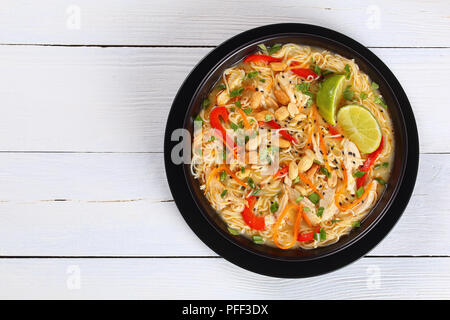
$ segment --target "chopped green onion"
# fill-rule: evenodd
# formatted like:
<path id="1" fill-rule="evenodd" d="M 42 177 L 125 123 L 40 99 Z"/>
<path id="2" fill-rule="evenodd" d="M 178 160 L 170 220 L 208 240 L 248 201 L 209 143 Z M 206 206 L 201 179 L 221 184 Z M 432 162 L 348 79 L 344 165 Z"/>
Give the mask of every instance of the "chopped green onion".
<path id="1" fill-rule="evenodd" d="M 317 213 L 315 214 L 319 217 L 322 217 L 324 211 L 324 207 L 319 207 Z"/>
<path id="2" fill-rule="evenodd" d="M 245 167 L 241 167 L 241 173 L 244 174 L 245 172 Z"/>
<path id="3" fill-rule="evenodd" d="M 249 186 L 253 189 L 257 188 L 256 187 L 253 179 L 252 178 L 248 178 L 248 182 L 247 180 Z"/>
<path id="4" fill-rule="evenodd" d="M 300 180 L 300 178 L 298 175 L 292 182 L 293 184 L 297 184 Z"/>
<path id="5" fill-rule="evenodd" d="M 379 85 L 377 83 L 373 82 L 371 84 L 372 89 L 376 90 L 379 89 Z"/>
<path id="6" fill-rule="evenodd" d="M 267 55 L 268 51 L 267 47 L 263 44 L 259 44 L 258 47 L 264 52 L 262 53 L 266 53 Z"/>
<path id="7" fill-rule="evenodd" d="M 342 221 L 341 219 L 334 219 L 330 221 L 333 223 L 333 224 L 337 222 Z"/>
<path id="8" fill-rule="evenodd" d="M 272 45 L 268 51 L 269 55 L 271 55 L 275 53 L 281 49 L 282 45 L 280 44 L 274 44 L 273 47 Z"/>
<path id="9" fill-rule="evenodd" d="M 242 110 L 248 115 L 252 113 L 253 109 L 251 108 L 246 108 Z"/>
<path id="10" fill-rule="evenodd" d="M 234 123 L 230 121 L 230 127 L 235 131 L 239 128 L 238 125 L 237 125 Z"/>
<path id="11" fill-rule="evenodd" d="M 320 171 L 324 174 L 329 178 L 331 177 L 331 173 L 329 172 L 327 168 L 322 166 L 321 168 L 320 166 Z"/>
<path id="12" fill-rule="evenodd" d="M 275 213 L 279 208 L 278 202 L 276 201 L 275 201 L 271 204 L 270 209 L 270 211 L 273 213 Z"/>
<path id="13" fill-rule="evenodd" d="M 322 227 L 320 230 L 320 233 L 315 233 L 314 235 L 314 239 L 317 241 L 322 241 L 326 240 L 326 232 Z"/>
<path id="14" fill-rule="evenodd" d="M 346 72 L 345 74 L 345 78 L 348 80 L 350 79 L 351 75 L 350 67 L 347 63 L 344 68 Z"/>
<path id="15" fill-rule="evenodd" d="M 353 176 L 356 177 L 360 177 L 365 176 L 363 175 L 367 172 L 363 171 L 358 171 L 354 173 Z"/>
<path id="16" fill-rule="evenodd" d="M 362 92 L 360 94 L 360 98 L 363 100 L 367 98 L 368 96 L 366 93 Z"/>
<path id="17" fill-rule="evenodd" d="M 254 235 L 252 238 L 253 242 L 257 244 L 264 244 L 264 241 L 262 237 L 257 235 Z"/>
<path id="18" fill-rule="evenodd" d="M 389 162 L 383 162 L 382 164 L 378 164 L 374 166 L 374 170 L 375 168 L 376 170 L 382 168 L 387 168 L 389 166 Z"/>
<path id="19" fill-rule="evenodd" d="M 311 69 L 319 76 L 321 76 L 322 73 L 320 67 L 318 65 L 315 65 L 311 66 Z"/>
<path id="20" fill-rule="evenodd" d="M 320 198 L 320 196 L 316 193 L 314 192 L 308 196 L 308 199 L 315 204 L 317 204 L 319 202 Z"/>
<path id="21" fill-rule="evenodd" d="M 200 122 L 203 123 L 203 119 L 199 116 L 201 115 L 197 115 L 197 116 L 194 121 L 196 122 Z"/>
<path id="22" fill-rule="evenodd" d="M 387 182 L 382 179 L 378 177 L 374 179 L 380 184 L 383 185 L 387 184 L 385 183 Z"/>
<path id="23" fill-rule="evenodd" d="M 351 87 L 351 85 L 350 85 L 348 86 L 347 86 L 343 93 L 344 98 L 347 100 L 352 100 L 354 96 L 354 92 L 350 89 Z"/>
<path id="24" fill-rule="evenodd" d="M 241 108 L 242 105 L 240 100 L 237 100 L 235 103 L 236 106 L 240 108 Z"/>
<path id="25" fill-rule="evenodd" d="M 209 140 L 210 141 L 215 141 L 215 136 L 211 136 Z"/>
<path id="26" fill-rule="evenodd" d="M 221 193 L 221 197 L 224 198 L 225 197 L 227 193 L 227 189 L 226 189 Z"/>
<path id="27" fill-rule="evenodd" d="M 363 195 L 364 191 L 364 188 L 362 186 L 356 191 L 356 195 L 358 199 L 359 198 Z"/>
<path id="28" fill-rule="evenodd" d="M 251 79 L 256 77 L 258 75 L 259 71 L 255 70 L 252 71 L 248 73 L 247 72 L 247 77 Z"/>
<path id="29" fill-rule="evenodd" d="M 303 196 L 299 196 L 298 198 L 297 196 L 296 202 L 298 203 L 302 200 L 303 200 L 304 197 Z"/>
<path id="30" fill-rule="evenodd" d="M 238 235 L 240 234 L 239 230 L 238 230 L 228 227 L 228 230 L 230 234 L 234 235 Z"/>
<path id="31" fill-rule="evenodd" d="M 375 98 L 374 102 L 380 105 L 385 109 L 389 108 L 388 107 L 387 104 L 386 104 L 381 96 L 377 96 L 379 97 Z"/>
<path id="32" fill-rule="evenodd" d="M 355 228 L 359 228 L 361 223 L 359 222 L 361 221 L 354 221 L 352 224 L 353 227 Z"/>
<path id="33" fill-rule="evenodd" d="M 261 194 L 261 189 L 255 189 L 252 193 L 253 197 L 254 196 Z"/>
<path id="34" fill-rule="evenodd" d="M 236 97 L 241 95 L 244 89 L 242 88 L 238 88 L 240 89 L 236 89 L 230 92 L 230 96 L 231 98 Z"/>
<path id="35" fill-rule="evenodd" d="M 313 163 L 320 165 L 322 165 L 322 164 L 319 160 L 315 159 L 314 158 Z"/>
<path id="36" fill-rule="evenodd" d="M 266 82 L 266 80 L 262 78 L 258 80 L 261 82 L 264 83 Z"/>
<path id="37" fill-rule="evenodd" d="M 221 182 L 225 181 L 226 176 L 227 174 L 225 170 L 223 170 L 220 175 L 220 180 Z"/>
<path id="38" fill-rule="evenodd" d="M 206 109 L 207 108 L 209 107 L 210 102 L 211 101 L 207 98 L 203 100 L 202 104 L 202 108 Z"/>

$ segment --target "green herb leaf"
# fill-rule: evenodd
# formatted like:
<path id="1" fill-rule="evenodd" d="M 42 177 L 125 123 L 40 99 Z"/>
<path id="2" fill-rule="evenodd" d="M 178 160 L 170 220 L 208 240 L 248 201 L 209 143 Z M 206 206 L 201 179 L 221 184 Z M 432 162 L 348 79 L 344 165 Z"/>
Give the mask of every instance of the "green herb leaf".
<path id="1" fill-rule="evenodd" d="M 236 106 L 240 108 L 241 108 L 242 105 L 240 100 L 237 100 L 235 103 Z"/>
<path id="2" fill-rule="evenodd" d="M 226 189 L 221 193 L 221 197 L 224 198 L 225 197 L 227 193 L 227 189 Z"/>
<path id="3" fill-rule="evenodd" d="M 262 78 L 258 80 L 261 82 L 264 83 L 266 82 L 266 80 Z"/>
<path id="4" fill-rule="evenodd" d="M 315 214 L 319 217 L 322 217 L 324 211 L 324 207 L 319 207 L 317 213 Z"/>
<path id="5" fill-rule="evenodd" d="M 234 235 L 238 235 L 240 234 L 239 230 L 238 230 L 228 227 L 228 230 L 230 234 Z"/>
<path id="6" fill-rule="evenodd" d="M 330 221 L 333 223 L 333 224 L 337 222 L 342 221 L 341 219 L 334 219 Z"/>
<path id="7" fill-rule="evenodd" d="M 274 44 L 273 47 L 272 45 L 268 51 L 269 55 L 271 55 L 275 53 L 281 49 L 282 45 L 280 44 Z"/>
<path id="8" fill-rule="evenodd" d="M 379 89 L 379 85 L 377 83 L 373 82 L 371 84 L 372 89 L 376 90 Z"/>
<path id="9" fill-rule="evenodd" d="M 356 177 L 360 177 L 364 176 L 365 172 L 366 171 L 358 171 L 354 173 L 353 176 Z"/>
<path id="10" fill-rule="evenodd" d="M 241 173 L 244 174 L 245 172 L 245 167 L 241 167 Z"/>
<path id="11" fill-rule="evenodd" d="M 316 193 L 314 192 L 308 196 L 308 198 L 312 203 L 317 204 L 319 202 L 320 198 L 320 196 Z"/>
<path id="12" fill-rule="evenodd" d="M 226 85 L 224 84 L 220 84 L 216 87 L 220 90 L 222 90 L 226 89 Z"/>
<path id="13" fill-rule="evenodd" d="M 312 65 L 311 68 L 314 72 L 315 73 L 319 76 L 321 76 L 322 73 L 320 67 L 317 65 Z"/>
<path id="14" fill-rule="evenodd" d="M 230 96 L 231 98 L 236 97 L 241 95 L 244 89 L 242 88 L 238 88 L 240 89 L 236 89 L 230 92 Z"/>
<path id="15" fill-rule="evenodd" d="M 292 182 L 294 184 L 296 184 L 300 181 L 300 177 L 297 176 Z"/>
<path id="16" fill-rule="evenodd" d="M 264 240 L 261 236 L 255 235 L 251 237 L 253 238 L 252 239 L 254 243 L 259 244 L 264 244 Z"/>
<path id="17" fill-rule="evenodd" d="M 210 141 L 215 141 L 216 137 L 215 139 L 215 136 L 211 136 L 209 140 Z"/>
<path id="18" fill-rule="evenodd" d="M 204 109 L 208 108 L 210 104 L 210 100 L 207 98 L 203 100 L 202 104 L 202 108 Z"/>
<path id="19" fill-rule="evenodd" d="M 313 163 L 320 165 L 322 165 L 322 164 L 319 160 L 315 159 L 314 158 Z"/>
<path id="20" fill-rule="evenodd" d="M 274 201 L 270 206 L 270 210 L 273 214 L 274 213 L 279 209 L 279 205 L 277 201 Z"/>
<path id="21" fill-rule="evenodd" d="M 364 188 L 362 186 L 356 191 L 356 195 L 358 199 L 359 198 L 363 195 L 364 191 Z"/>
<path id="22" fill-rule="evenodd" d="M 378 183 L 382 185 L 386 185 L 386 181 L 385 181 L 382 179 L 378 177 L 374 179 L 378 182 Z"/>
<path id="23" fill-rule="evenodd" d="M 257 188 L 256 187 L 253 179 L 252 178 L 248 178 L 248 181 L 247 182 L 249 186 L 253 189 Z"/>
<path id="24" fill-rule="evenodd" d="M 359 228 L 361 224 L 360 221 L 354 221 L 352 224 L 353 227 L 355 228 Z"/>
<path id="25" fill-rule="evenodd" d="M 322 75 L 325 76 L 330 75 L 328 74 L 333 74 L 334 72 L 330 70 L 322 70 Z"/>
<path id="26" fill-rule="evenodd" d="M 347 63 L 344 68 L 345 72 L 345 77 L 348 81 L 350 79 L 351 75 L 350 67 Z"/>
<path id="27" fill-rule="evenodd" d="M 368 96 L 366 93 L 362 92 L 360 94 L 360 98 L 363 100 L 365 100 Z"/>
<path id="28" fill-rule="evenodd" d="M 344 98 L 347 100 L 352 100 L 354 96 L 354 92 L 350 89 L 351 87 L 352 86 L 347 86 L 343 93 Z"/>
<path id="29" fill-rule="evenodd" d="M 315 233 L 314 235 L 314 239 L 317 241 L 322 241 L 326 240 L 326 231 L 322 228 L 321 228 L 319 233 Z"/>
<path id="30" fill-rule="evenodd" d="M 306 212 L 310 212 L 311 210 L 311 209 L 307 207 L 303 207 L 303 211 Z"/>
<path id="31" fill-rule="evenodd" d="M 296 202 L 298 203 L 302 200 L 303 200 L 304 197 L 303 196 L 299 196 L 298 198 L 297 196 Z"/>

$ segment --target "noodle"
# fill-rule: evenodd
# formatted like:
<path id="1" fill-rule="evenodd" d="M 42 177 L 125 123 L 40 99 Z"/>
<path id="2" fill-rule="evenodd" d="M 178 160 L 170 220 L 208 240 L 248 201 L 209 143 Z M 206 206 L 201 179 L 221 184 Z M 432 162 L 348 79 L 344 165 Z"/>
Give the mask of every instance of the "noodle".
<path id="1" fill-rule="evenodd" d="M 275 64 L 264 61 L 243 62 L 225 70 L 219 82 L 209 95 L 210 106 L 199 113 L 203 122 L 201 134 L 194 137 L 194 151 L 191 164 L 192 175 L 200 181 L 201 189 L 212 206 L 230 227 L 249 237 L 260 236 L 268 246 L 273 244 L 275 226 L 277 246 L 287 248 L 298 235 L 307 240 L 296 241 L 292 248 L 311 249 L 336 243 L 362 220 L 376 203 L 384 187 L 380 181 L 388 181 L 391 161 L 394 153 L 394 138 L 389 112 L 379 104 L 380 94 L 367 75 L 361 71 L 355 61 L 326 50 L 290 43 L 284 45 L 269 58 L 280 63 L 283 71 L 276 70 Z M 354 93 L 351 102 L 340 101 L 339 107 L 348 104 L 358 104 L 368 109 L 376 119 L 382 131 L 383 147 L 365 176 L 363 200 L 358 198 L 360 192 L 357 187 L 360 177 L 355 176 L 371 156 L 359 152 L 353 142 L 340 131 L 338 133 L 331 131 L 330 126 L 319 114 L 315 105 L 315 97 L 324 77 L 307 70 L 318 70 L 324 73 L 347 75 L 345 86 Z M 237 152 L 245 150 L 245 156 L 240 159 L 232 155 L 227 158 L 226 170 L 222 170 L 224 148 L 222 140 L 209 133 L 217 123 L 221 123 L 227 134 L 232 136 L 241 131 L 255 132 L 242 135 L 245 139 L 237 140 Z M 259 229 L 243 218 L 243 212 L 252 197 L 256 200 L 251 214 L 259 224 L 264 220 L 264 228 Z M 277 162 L 285 170 L 280 177 L 268 168 Z M 213 122 L 216 107 L 227 113 L 228 119 L 218 118 Z M 290 215 L 283 210 L 294 207 L 303 209 L 304 219 L 297 215 L 294 209 Z M 281 137 L 278 142 L 270 133 L 266 136 L 263 129 L 270 129 Z M 308 75 L 303 78 L 294 71 L 302 67 Z M 318 197 L 316 203 L 311 200 L 311 194 L 316 192 Z M 290 112 L 286 118 L 282 114 L 286 108 Z M 252 151 L 251 142 L 260 147 Z M 253 155 L 257 157 L 256 164 L 250 160 Z M 286 216 L 278 219 L 283 211 Z M 301 168 L 307 169 L 300 173 Z M 295 221 L 300 221 L 297 227 Z"/>

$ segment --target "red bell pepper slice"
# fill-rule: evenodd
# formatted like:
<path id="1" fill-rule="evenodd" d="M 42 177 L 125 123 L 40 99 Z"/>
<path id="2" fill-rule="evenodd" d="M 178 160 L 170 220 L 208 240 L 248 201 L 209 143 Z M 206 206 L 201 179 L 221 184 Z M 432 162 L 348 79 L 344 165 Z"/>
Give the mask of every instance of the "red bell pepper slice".
<path id="1" fill-rule="evenodd" d="M 335 137 L 335 139 L 342 139 L 342 135 L 340 131 L 337 129 L 338 128 L 329 124 L 328 125 L 328 129 L 330 134 L 334 136 L 335 135 L 340 135 L 339 137 Z"/>
<path id="2" fill-rule="evenodd" d="M 264 217 L 255 215 L 253 212 L 253 208 L 256 201 L 256 197 L 255 196 L 251 196 L 247 198 L 248 204 L 248 206 L 245 206 L 244 210 L 242 212 L 242 216 L 244 220 L 245 223 L 250 227 L 255 230 L 264 230 L 265 228 L 265 221 Z"/>
<path id="3" fill-rule="evenodd" d="M 254 54 L 247 56 L 244 60 L 244 62 L 264 62 L 268 63 L 273 62 L 278 62 L 282 61 L 282 59 L 266 55 L 258 54 Z"/>
<path id="4" fill-rule="evenodd" d="M 310 232 L 298 234 L 297 239 L 297 241 L 302 242 L 314 240 L 314 234 L 316 233 L 320 233 L 320 226 L 319 226 L 312 232 Z"/>
<path id="5" fill-rule="evenodd" d="M 223 127 L 220 121 L 220 118 L 222 118 L 224 122 L 228 123 L 229 119 L 228 121 L 229 114 L 225 106 L 216 106 L 210 113 L 210 121 L 211 127 L 220 132 L 221 136 L 221 139 L 231 151 L 232 150 L 234 149 L 234 145 L 232 142 L 228 141 L 227 140 L 226 130 Z"/>
<path id="6" fill-rule="evenodd" d="M 279 132 L 285 139 L 290 141 L 292 143 L 298 143 L 297 139 L 284 130 L 280 130 Z M 280 125 L 273 120 L 269 120 L 271 121 L 266 122 L 271 128 L 276 129 L 280 129 L 281 127 Z"/>
<path id="7" fill-rule="evenodd" d="M 308 80 L 312 78 L 313 79 L 317 79 L 319 76 L 309 68 L 292 68 L 291 70 L 292 72 L 300 77 Z M 292 67 L 298 65 L 299 63 L 295 61 L 294 61 L 289 65 Z"/>
<path id="8" fill-rule="evenodd" d="M 357 178 L 356 182 L 357 188 L 358 189 L 365 184 L 366 178 L 370 169 L 371 169 L 380 153 L 382 152 L 384 143 L 382 136 L 379 147 L 373 152 L 369 154 L 368 158 L 365 161 L 363 165 L 360 170 L 360 171 L 364 171 L 366 173 L 361 177 Z"/>
<path id="9" fill-rule="evenodd" d="M 285 166 L 281 168 L 275 173 L 273 178 L 275 179 L 282 176 L 288 172 L 289 168 L 288 166 Z"/>

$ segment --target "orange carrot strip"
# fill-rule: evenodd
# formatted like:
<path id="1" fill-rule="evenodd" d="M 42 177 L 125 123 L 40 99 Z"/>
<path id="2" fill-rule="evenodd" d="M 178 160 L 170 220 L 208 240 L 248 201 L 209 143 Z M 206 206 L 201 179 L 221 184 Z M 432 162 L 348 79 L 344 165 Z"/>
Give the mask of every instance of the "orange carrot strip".
<path id="1" fill-rule="evenodd" d="M 324 198 L 314 185 L 308 177 L 307 177 L 303 174 L 299 172 L 298 175 L 298 176 L 302 182 L 309 186 L 312 190 L 318 194 L 320 198 Z"/>
<path id="2" fill-rule="evenodd" d="M 368 192 L 369 193 L 373 183 L 373 180 L 366 188 L 366 189 L 363 194 L 362 194 L 360 198 L 357 199 L 351 203 L 345 206 L 343 206 L 344 210 L 345 211 L 353 208 L 366 198 L 368 196 Z"/>
<path id="3" fill-rule="evenodd" d="M 251 129 L 251 126 L 247 118 L 245 113 L 241 108 L 237 108 L 237 109 L 241 116 L 243 120 L 244 126 L 247 129 Z"/>
<path id="4" fill-rule="evenodd" d="M 247 185 L 234 174 L 226 165 L 222 165 L 218 168 L 222 168 L 222 170 L 225 170 L 238 184 L 246 188 L 247 188 Z"/>
<path id="5" fill-rule="evenodd" d="M 273 228 L 273 242 L 281 249 L 288 249 L 292 247 L 296 242 L 297 240 L 297 236 L 301 219 L 301 211 L 299 211 L 304 209 L 302 208 L 304 207 L 291 204 L 288 204 L 283 211 L 279 216 Z M 293 238 L 291 242 L 286 245 L 282 245 L 278 242 L 278 238 L 279 228 L 281 223 L 287 214 L 289 210 L 294 208 L 298 208 L 298 213 L 295 222 L 294 227 Z"/>

